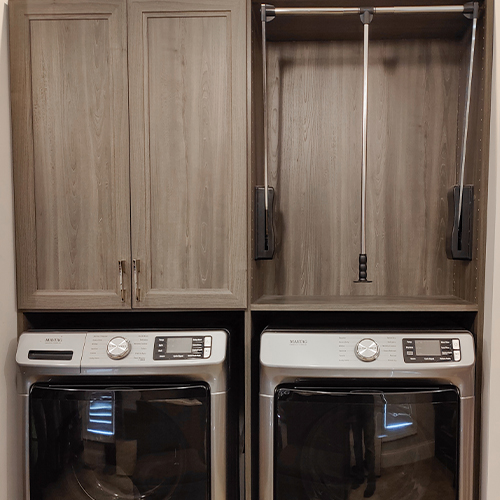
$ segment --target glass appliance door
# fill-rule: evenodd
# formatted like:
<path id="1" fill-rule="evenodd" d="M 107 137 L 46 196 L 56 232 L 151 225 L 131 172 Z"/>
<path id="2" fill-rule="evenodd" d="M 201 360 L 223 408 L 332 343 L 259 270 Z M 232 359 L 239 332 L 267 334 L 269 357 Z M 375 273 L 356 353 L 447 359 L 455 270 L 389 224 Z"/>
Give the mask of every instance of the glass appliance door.
<path id="1" fill-rule="evenodd" d="M 115 387 L 33 386 L 30 395 L 29 449 L 30 457 L 30 500 L 136 500 L 177 500 L 181 499 L 206 500 L 210 498 L 209 458 L 210 454 L 210 396 L 208 387 L 202 384 L 182 387 Z"/>
<path id="2" fill-rule="evenodd" d="M 309 388 L 305 387 L 281 386 L 275 392 L 274 463 L 274 500 L 354 500 L 366 498 L 389 500 L 454 500 L 458 499 L 457 488 L 459 429 L 459 396 L 456 388 L 386 390 Z"/>

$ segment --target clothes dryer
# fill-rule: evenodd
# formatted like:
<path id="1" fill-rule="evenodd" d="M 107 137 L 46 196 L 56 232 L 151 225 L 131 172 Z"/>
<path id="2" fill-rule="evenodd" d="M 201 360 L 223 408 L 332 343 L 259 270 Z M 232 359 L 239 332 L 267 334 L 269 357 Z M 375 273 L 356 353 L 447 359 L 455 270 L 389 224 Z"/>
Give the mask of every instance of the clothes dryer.
<path id="1" fill-rule="evenodd" d="M 468 331 L 302 331 L 269 329 L 263 332 L 261 339 L 260 426 L 260 500 L 355 500 L 365 498 L 385 500 L 473 500 L 474 375 L 475 365 L 473 336 Z"/>

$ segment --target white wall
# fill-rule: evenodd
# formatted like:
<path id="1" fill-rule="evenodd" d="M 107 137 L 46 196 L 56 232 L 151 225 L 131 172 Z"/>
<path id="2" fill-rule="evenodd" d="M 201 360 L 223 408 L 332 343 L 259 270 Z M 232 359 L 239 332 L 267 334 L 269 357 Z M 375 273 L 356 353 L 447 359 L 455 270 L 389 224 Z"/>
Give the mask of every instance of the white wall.
<path id="1" fill-rule="evenodd" d="M 0 500 L 11 500 L 22 499 L 19 490 L 20 480 L 19 447 L 15 430 L 18 420 L 16 409 L 15 378 L 16 315 L 15 304 L 13 202 L 8 71 L 8 26 L 7 5 L 4 0 L 0 4 L 0 268 L 1 272 L 0 279 Z M 493 74 L 493 105 L 491 138 L 488 224 L 484 349 L 484 377 L 482 437 L 482 458 L 483 462 L 481 484 L 482 500 L 499 500 L 498 471 L 500 467 L 500 426 L 498 422 L 500 415 L 500 262 L 492 260 L 496 248 L 496 258 L 500 259 L 500 196 L 500 177 L 497 173 L 497 167 L 500 163 L 500 130 L 499 126 L 500 98 L 500 83 L 498 72 L 500 60 L 500 36 L 495 38 L 495 50 Z M 495 26 L 500 26 L 500 4 L 495 13 Z"/>
<path id="2" fill-rule="evenodd" d="M 483 350 L 483 377 L 482 434 L 482 461 L 481 496 L 482 500 L 494 500 L 499 498 L 500 494 L 498 476 L 500 465 L 500 427 L 498 423 L 500 411 L 500 262 L 496 259 L 500 258 L 500 130 L 499 118 L 500 110 L 500 36 L 497 36 L 500 25 L 500 4 L 496 1 L 495 20 L 495 31 L 493 71 L 491 139 L 490 138 L 490 162 L 488 212 L 486 277 L 485 322 Z"/>
<path id="3" fill-rule="evenodd" d="M 7 6 L 4 0 L 0 4 L 0 500 L 16 500 L 21 498 L 18 488 L 21 475 L 19 469 L 19 446 L 16 433 L 17 425 L 14 358 L 16 345 L 17 323 L 15 295 L 14 247 L 12 174 L 8 66 L 8 23 Z"/>

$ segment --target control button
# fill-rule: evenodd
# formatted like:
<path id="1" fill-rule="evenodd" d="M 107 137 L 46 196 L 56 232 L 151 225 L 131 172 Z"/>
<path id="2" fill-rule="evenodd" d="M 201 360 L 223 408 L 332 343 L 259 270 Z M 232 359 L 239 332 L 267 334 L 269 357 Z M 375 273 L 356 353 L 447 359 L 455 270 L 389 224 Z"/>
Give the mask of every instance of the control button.
<path id="1" fill-rule="evenodd" d="M 207 347 L 211 347 L 212 345 L 212 337 L 208 336 L 204 338 L 204 346 Z"/>
<path id="2" fill-rule="evenodd" d="M 460 348 L 460 343 L 459 339 L 453 339 L 452 342 L 454 351 L 455 350 L 459 350 Z"/>
<path id="3" fill-rule="evenodd" d="M 131 344 L 129 340 L 123 337 L 115 337 L 109 341 L 107 345 L 107 355 L 112 359 L 117 360 L 125 358 L 129 354 L 131 350 Z"/>
<path id="4" fill-rule="evenodd" d="M 458 351 L 454 351 L 454 361 L 460 361 L 461 359 L 461 355 L 460 351 L 456 350 Z"/>
<path id="5" fill-rule="evenodd" d="M 373 361 L 379 357 L 380 351 L 378 344 L 371 339 L 367 338 L 360 341 L 356 344 L 355 350 L 355 354 L 361 361 L 369 362 Z"/>
<path id="6" fill-rule="evenodd" d="M 203 357 L 205 358 L 209 358 L 211 353 L 211 349 L 209 348 L 204 348 L 204 350 Z"/>

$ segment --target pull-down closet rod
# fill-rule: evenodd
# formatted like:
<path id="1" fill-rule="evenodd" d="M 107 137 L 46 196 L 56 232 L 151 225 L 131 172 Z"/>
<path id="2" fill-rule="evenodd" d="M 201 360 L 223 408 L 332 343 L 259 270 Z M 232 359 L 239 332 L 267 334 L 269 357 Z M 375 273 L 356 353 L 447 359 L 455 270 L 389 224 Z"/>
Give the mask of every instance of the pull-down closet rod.
<path id="1" fill-rule="evenodd" d="M 356 7 L 312 7 L 308 8 L 302 7 L 275 7 L 267 4 L 266 9 L 266 14 L 268 18 L 272 18 L 278 15 L 298 16 L 307 15 L 334 15 L 361 14 L 366 8 Z M 372 10 L 373 14 L 391 14 L 434 13 L 464 13 L 473 12 L 473 7 L 470 3 L 465 5 L 446 5 L 424 6 L 405 6 L 383 7 L 374 7 Z"/>

